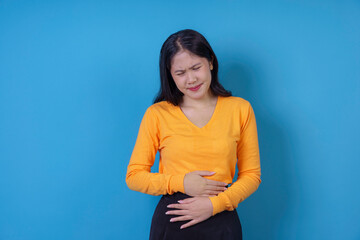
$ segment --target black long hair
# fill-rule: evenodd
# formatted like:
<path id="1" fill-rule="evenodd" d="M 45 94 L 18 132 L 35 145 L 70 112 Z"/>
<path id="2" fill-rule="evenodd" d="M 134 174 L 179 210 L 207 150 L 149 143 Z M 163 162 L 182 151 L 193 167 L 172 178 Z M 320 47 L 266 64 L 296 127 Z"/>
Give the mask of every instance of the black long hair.
<path id="1" fill-rule="evenodd" d="M 160 78 L 161 84 L 160 89 L 155 98 L 154 103 L 166 100 L 176 106 L 180 103 L 184 94 L 180 91 L 178 89 L 173 79 L 170 71 L 171 67 L 171 61 L 175 54 L 182 50 L 186 50 L 200 57 L 204 57 L 210 62 L 212 62 L 213 68 L 211 71 L 211 81 L 210 88 L 213 95 L 227 97 L 232 95 L 230 91 L 225 90 L 218 80 L 218 62 L 216 56 L 207 40 L 198 32 L 190 29 L 186 29 L 177 32 L 169 36 L 162 46 L 160 53 Z"/>

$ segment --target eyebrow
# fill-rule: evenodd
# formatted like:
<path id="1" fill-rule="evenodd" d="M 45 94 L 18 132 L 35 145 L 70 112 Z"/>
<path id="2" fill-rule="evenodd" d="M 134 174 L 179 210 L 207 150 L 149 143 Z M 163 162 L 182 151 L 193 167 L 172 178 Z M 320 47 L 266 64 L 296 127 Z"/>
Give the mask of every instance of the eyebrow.
<path id="1" fill-rule="evenodd" d="M 202 63 L 198 63 L 194 64 L 194 65 L 190 67 L 190 69 L 195 67 L 201 64 Z M 185 71 L 183 70 L 178 70 L 174 71 L 174 73 L 181 72 Z"/>

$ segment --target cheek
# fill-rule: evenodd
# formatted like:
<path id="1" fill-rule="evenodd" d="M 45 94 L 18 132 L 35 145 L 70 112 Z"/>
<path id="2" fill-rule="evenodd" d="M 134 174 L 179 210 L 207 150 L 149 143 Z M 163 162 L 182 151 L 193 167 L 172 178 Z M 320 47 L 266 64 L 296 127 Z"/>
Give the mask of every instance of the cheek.
<path id="1" fill-rule="evenodd" d="M 175 84 L 178 88 L 182 88 L 183 86 L 183 82 L 181 78 L 178 77 L 174 78 L 173 76 L 173 79 L 175 83 Z"/>
<path id="2" fill-rule="evenodd" d="M 176 81 L 174 78 L 174 82 L 177 88 L 180 92 L 184 93 L 184 88 L 181 82 L 181 80 L 180 82 L 177 78 Z"/>
<path id="3" fill-rule="evenodd" d="M 205 72 L 201 72 L 203 73 L 201 74 L 203 79 L 208 81 L 211 82 L 211 77 L 212 79 L 211 72 L 209 71 L 203 71 Z"/>

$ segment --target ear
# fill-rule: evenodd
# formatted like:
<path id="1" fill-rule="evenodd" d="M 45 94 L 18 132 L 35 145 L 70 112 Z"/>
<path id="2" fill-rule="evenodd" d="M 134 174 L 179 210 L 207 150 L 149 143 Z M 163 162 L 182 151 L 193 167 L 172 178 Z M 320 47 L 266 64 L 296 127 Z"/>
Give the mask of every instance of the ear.
<path id="1" fill-rule="evenodd" d="M 211 56 L 211 61 L 209 61 L 210 70 L 213 70 L 213 62 L 214 58 L 215 57 Z"/>

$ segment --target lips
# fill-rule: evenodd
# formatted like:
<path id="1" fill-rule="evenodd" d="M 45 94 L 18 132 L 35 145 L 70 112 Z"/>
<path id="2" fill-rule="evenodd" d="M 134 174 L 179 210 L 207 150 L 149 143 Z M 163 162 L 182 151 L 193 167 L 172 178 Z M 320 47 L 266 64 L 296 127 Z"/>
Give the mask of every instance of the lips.
<path id="1" fill-rule="evenodd" d="M 187 88 L 192 91 L 196 91 L 200 88 L 202 84 L 200 84 L 192 88 Z"/>

